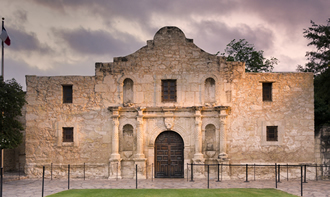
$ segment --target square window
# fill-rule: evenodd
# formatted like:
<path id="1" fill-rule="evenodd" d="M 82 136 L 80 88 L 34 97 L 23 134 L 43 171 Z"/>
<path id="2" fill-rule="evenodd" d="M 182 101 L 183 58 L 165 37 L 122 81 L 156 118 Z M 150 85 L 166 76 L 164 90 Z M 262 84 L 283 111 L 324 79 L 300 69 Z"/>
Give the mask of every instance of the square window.
<path id="1" fill-rule="evenodd" d="M 267 132 L 266 130 L 267 134 L 266 132 L 267 137 L 267 141 L 278 141 L 278 126 L 267 126 Z"/>
<path id="2" fill-rule="evenodd" d="M 272 101 L 272 83 L 262 83 L 263 95 L 263 101 Z"/>
<path id="3" fill-rule="evenodd" d="M 62 85 L 63 89 L 63 103 L 72 103 L 72 85 Z"/>
<path id="4" fill-rule="evenodd" d="M 162 80 L 162 102 L 176 102 L 177 97 L 176 96 L 176 80 Z"/>
<path id="5" fill-rule="evenodd" d="M 73 142 L 73 127 L 63 127 L 63 142 Z"/>

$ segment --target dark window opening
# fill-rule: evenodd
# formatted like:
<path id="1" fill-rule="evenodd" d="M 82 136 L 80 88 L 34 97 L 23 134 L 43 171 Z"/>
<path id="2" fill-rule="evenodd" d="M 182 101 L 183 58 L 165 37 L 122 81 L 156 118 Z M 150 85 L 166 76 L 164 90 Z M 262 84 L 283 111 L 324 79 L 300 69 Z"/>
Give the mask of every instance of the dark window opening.
<path id="1" fill-rule="evenodd" d="M 165 102 L 176 102 L 177 97 L 176 94 L 176 80 L 162 80 L 162 101 Z"/>
<path id="2" fill-rule="evenodd" d="M 262 84 L 263 86 L 263 101 L 272 101 L 272 83 L 264 83 Z"/>
<path id="3" fill-rule="evenodd" d="M 278 127 L 276 126 L 267 126 L 267 141 L 278 141 Z"/>
<path id="4" fill-rule="evenodd" d="M 63 103 L 72 103 L 72 85 L 63 85 Z"/>
<path id="5" fill-rule="evenodd" d="M 73 128 L 71 127 L 63 127 L 63 142 L 73 142 Z"/>

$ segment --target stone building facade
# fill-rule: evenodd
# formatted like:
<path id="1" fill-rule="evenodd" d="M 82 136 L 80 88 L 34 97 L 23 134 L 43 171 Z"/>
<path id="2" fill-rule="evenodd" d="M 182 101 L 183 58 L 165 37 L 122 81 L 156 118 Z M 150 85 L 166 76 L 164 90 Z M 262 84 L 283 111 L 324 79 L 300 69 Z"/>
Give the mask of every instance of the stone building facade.
<path id="1" fill-rule="evenodd" d="M 245 65 L 241 62 L 227 62 L 225 58 L 208 53 L 199 48 L 177 27 L 163 27 L 157 32 L 152 40 L 148 40 L 146 45 L 134 53 L 123 57 L 116 57 L 112 63 L 95 63 L 95 76 L 26 76 L 27 89 L 26 124 L 26 141 L 25 145 L 26 157 L 26 173 L 32 176 L 40 176 L 42 164 L 78 164 L 87 163 L 95 165 L 114 164 L 100 169 L 109 171 L 108 178 L 134 178 L 134 165 L 138 165 L 139 178 L 145 178 L 153 176 L 147 166 L 153 166 L 154 177 L 186 177 L 186 163 L 212 164 L 223 163 L 285 163 L 294 164 L 315 162 L 314 135 L 314 116 L 313 73 L 245 73 Z M 203 176 L 204 168 L 199 168 L 198 172 Z"/>

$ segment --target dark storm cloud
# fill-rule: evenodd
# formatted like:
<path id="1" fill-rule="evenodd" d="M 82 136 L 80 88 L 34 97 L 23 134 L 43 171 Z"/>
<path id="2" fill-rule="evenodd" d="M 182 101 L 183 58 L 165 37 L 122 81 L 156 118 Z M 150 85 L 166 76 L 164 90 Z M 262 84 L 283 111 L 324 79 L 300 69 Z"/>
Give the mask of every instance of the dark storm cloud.
<path id="1" fill-rule="evenodd" d="M 254 0 L 252 1 L 242 1 L 242 6 L 244 6 L 246 12 L 249 12 L 255 14 L 267 22 L 272 25 L 276 25 L 280 28 L 284 28 L 288 32 L 288 36 L 292 35 L 294 36 L 293 32 L 302 32 L 304 28 L 308 28 L 310 25 L 310 20 L 314 20 L 318 23 L 324 23 L 329 16 L 330 1 L 322 0 L 289 0 L 291 1 L 283 0 L 270 1 L 258 0 Z"/>
<path id="2" fill-rule="evenodd" d="M 40 43 L 35 33 L 22 31 L 21 30 L 8 27 L 9 28 L 6 28 L 11 40 L 11 45 L 9 49 L 11 50 L 28 53 L 35 52 L 37 52 L 41 54 L 48 54 L 52 52 L 51 48 L 45 44 Z"/>
<path id="3" fill-rule="evenodd" d="M 92 0 L 94 1 L 86 0 L 59 0 L 55 1 L 51 0 L 30 0 L 38 4 L 60 12 L 68 13 L 73 10 L 83 9 L 95 16 L 101 17 L 105 25 L 110 26 L 114 23 L 120 23 L 120 18 L 126 19 L 139 25 L 145 32 L 145 33 L 151 35 L 156 30 L 151 27 L 151 21 L 158 19 L 153 18 L 155 15 L 169 18 L 169 23 L 171 19 L 190 20 L 194 16 L 202 16 L 217 15 L 219 16 L 228 14 L 232 11 L 238 9 L 237 2 L 233 1 L 227 1 L 209 0 L 206 2 L 203 0 L 182 0 L 178 1 L 170 0 L 166 1 L 160 0 L 141 0 L 137 1 L 125 0 Z"/>
<path id="4" fill-rule="evenodd" d="M 73 30 L 61 29 L 53 29 L 53 33 L 58 37 L 63 40 L 65 44 L 66 44 L 73 50 L 79 53 L 89 55 L 113 55 L 115 56 L 124 54 L 128 51 L 133 52 L 144 45 L 144 43 L 138 41 L 132 36 L 128 34 L 123 33 L 119 33 L 120 37 L 115 37 L 111 34 L 102 30 L 93 31 L 85 29 L 81 27 Z"/>
<path id="5" fill-rule="evenodd" d="M 195 43 L 202 48 L 208 46 L 209 51 L 207 52 L 214 53 L 218 51 L 223 52 L 229 42 L 234 39 L 238 40 L 240 39 L 244 39 L 255 46 L 257 50 L 265 50 L 269 49 L 273 47 L 273 42 L 274 36 L 272 31 L 262 26 L 259 26 L 255 28 L 252 28 L 244 24 L 239 25 L 234 27 L 230 27 L 223 22 L 213 21 L 200 21 L 202 22 L 192 24 L 195 28 L 195 32 L 193 32 L 194 36 Z"/>

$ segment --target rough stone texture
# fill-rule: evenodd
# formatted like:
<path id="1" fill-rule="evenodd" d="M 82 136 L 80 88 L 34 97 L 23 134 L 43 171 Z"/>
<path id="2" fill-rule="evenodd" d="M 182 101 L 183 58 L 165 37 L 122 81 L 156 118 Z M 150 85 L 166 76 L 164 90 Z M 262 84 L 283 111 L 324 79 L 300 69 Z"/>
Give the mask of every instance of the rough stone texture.
<path id="1" fill-rule="evenodd" d="M 151 167 L 155 160 L 154 142 L 160 133 L 167 130 L 176 131 L 184 140 L 184 164 L 193 162 L 213 164 L 222 163 L 287 163 L 291 164 L 314 163 L 314 118 L 313 73 L 245 73 L 244 62 L 227 62 L 225 58 L 210 54 L 197 47 L 191 39 L 187 39 L 182 31 L 175 27 L 164 27 L 157 32 L 153 40 L 147 41 L 147 45 L 130 55 L 116 58 L 111 63 L 95 63 L 95 76 L 90 77 L 76 76 L 43 77 L 35 76 L 26 76 L 27 85 L 26 128 L 26 173 L 32 176 L 40 176 L 40 165 L 53 163 L 59 165 L 93 163 L 108 165 L 107 172 L 100 172 L 112 178 L 134 178 L 134 165 L 139 164 L 138 173 L 140 178 L 151 177 Z M 161 102 L 161 80 L 176 79 L 177 97 L 176 102 Z M 262 101 L 262 82 L 273 82 L 272 102 Z M 73 104 L 62 103 L 62 85 L 73 85 Z M 279 126 L 278 142 L 266 142 L 266 126 Z M 74 127 L 74 143 L 62 143 L 62 127 Z M 196 169 L 196 177 L 205 175 L 204 166 Z M 245 175 L 235 175 L 227 170 L 228 177 Z M 186 176 L 186 165 L 184 165 L 184 172 Z M 134 128 L 132 133 L 127 128 Z"/>

